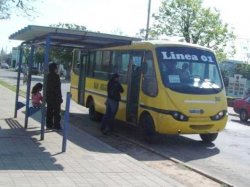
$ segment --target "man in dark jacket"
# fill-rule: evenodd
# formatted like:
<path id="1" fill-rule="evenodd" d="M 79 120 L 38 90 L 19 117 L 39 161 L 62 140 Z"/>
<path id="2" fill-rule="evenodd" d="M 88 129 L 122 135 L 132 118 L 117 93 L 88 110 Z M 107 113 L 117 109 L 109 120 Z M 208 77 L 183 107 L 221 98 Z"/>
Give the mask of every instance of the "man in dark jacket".
<path id="1" fill-rule="evenodd" d="M 54 129 L 60 130 L 61 128 L 60 122 L 61 118 L 60 114 L 61 110 L 61 103 L 63 102 L 62 98 L 61 87 L 61 83 L 60 78 L 57 72 L 58 72 L 58 68 L 56 63 L 51 63 L 49 66 L 49 73 L 47 77 L 47 88 L 46 92 L 47 112 L 46 125 L 47 129 L 55 128 Z"/>
<path id="2" fill-rule="evenodd" d="M 123 91 L 123 89 L 119 81 L 119 76 L 116 72 L 115 74 L 113 74 L 111 79 L 109 80 L 107 88 L 108 97 L 106 103 L 106 112 L 102 120 L 101 131 L 105 134 L 109 133 L 107 132 L 113 131 L 114 119 L 117 112 L 119 106 L 119 102 L 121 99 L 120 93 L 124 92 Z"/>

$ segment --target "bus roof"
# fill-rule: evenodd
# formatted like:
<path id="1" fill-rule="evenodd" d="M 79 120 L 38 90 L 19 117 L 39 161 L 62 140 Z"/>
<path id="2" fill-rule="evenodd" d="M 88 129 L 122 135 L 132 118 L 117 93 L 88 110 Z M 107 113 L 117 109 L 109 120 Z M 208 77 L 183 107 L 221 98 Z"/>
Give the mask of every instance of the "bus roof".
<path id="1" fill-rule="evenodd" d="M 148 40 L 146 41 L 135 41 L 130 45 L 144 45 L 146 44 L 151 45 L 156 47 L 167 46 L 185 46 L 189 47 L 198 48 L 205 50 L 207 50 L 213 52 L 215 52 L 211 49 L 203 46 L 197 45 L 199 44 L 194 44 L 183 42 L 174 41 L 166 40 Z"/>

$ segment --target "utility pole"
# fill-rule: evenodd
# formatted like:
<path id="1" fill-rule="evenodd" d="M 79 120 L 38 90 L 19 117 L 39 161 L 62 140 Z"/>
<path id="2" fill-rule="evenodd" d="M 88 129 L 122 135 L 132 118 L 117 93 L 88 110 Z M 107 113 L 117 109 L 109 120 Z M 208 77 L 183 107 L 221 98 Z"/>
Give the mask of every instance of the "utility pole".
<path id="1" fill-rule="evenodd" d="M 148 6 L 147 19 L 146 31 L 145 40 L 148 40 L 149 24 L 150 22 L 150 16 L 151 4 L 151 0 L 148 1 Z"/>

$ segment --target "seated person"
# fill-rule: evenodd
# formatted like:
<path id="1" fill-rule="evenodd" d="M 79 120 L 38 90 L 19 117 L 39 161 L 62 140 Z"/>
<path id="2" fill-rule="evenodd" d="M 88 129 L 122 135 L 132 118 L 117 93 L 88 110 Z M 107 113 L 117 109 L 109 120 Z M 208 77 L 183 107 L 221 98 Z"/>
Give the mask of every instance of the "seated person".
<path id="1" fill-rule="evenodd" d="M 32 103 L 33 107 L 37 108 L 41 107 L 42 103 L 42 101 L 43 97 L 42 97 L 41 93 L 40 93 L 43 87 L 44 86 L 40 83 L 37 83 L 32 89 Z"/>
<path id="2" fill-rule="evenodd" d="M 180 69 L 176 67 L 177 65 L 177 63 L 172 61 L 173 62 L 168 62 L 163 65 L 165 66 L 162 66 L 162 70 L 164 73 L 164 82 L 169 83 L 180 83 Z"/>
<path id="3" fill-rule="evenodd" d="M 181 75 L 181 80 L 185 82 L 188 82 L 190 79 L 190 74 L 189 67 L 188 63 L 184 63 L 182 66 Z"/>

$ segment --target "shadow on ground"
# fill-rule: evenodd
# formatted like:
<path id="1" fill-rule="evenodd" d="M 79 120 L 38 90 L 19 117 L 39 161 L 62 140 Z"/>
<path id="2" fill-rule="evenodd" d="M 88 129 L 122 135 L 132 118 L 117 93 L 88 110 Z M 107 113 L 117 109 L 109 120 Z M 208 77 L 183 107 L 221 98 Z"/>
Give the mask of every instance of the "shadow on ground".
<path id="1" fill-rule="evenodd" d="M 250 122 L 249 121 L 245 122 L 243 122 L 239 120 L 232 119 L 231 121 L 236 123 L 240 125 L 249 126 L 250 126 Z"/>
<path id="2" fill-rule="evenodd" d="M 145 154 L 138 154 L 140 153 L 145 153 L 145 150 L 127 139 L 138 142 L 141 144 L 151 148 L 162 154 L 179 160 L 185 162 L 210 157 L 214 155 L 219 154 L 219 150 L 213 143 L 207 144 L 203 143 L 201 140 L 193 139 L 188 137 L 177 135 L 160 135 L 157 144 L 146 144 L 143 139 L 137 127 L 132 126 L 118 121 L 116 123 L 115 133 L 111 134 L 107 136 L 103 135 L 100 131 L 100 123 L 91 121 L 87 114 L 77 113 L 70 113 L 70 121 L 71 127 L 75 127 L 82 130 L 104 142 L 109 145 L 117 149 L 122 152 L 124 152 L 135 158 L 135 159 L 144 161 L 147 160 L 164 160 L 167 158 L 161 157 L 155 157 L 145 156 Z M 114 154 L 114 149 L 103 149 L 99 147 L 94 147 L 88 142 L 79 142 L 79 139 L 73 134 L 69 130 L 68 140 L 90 151 L 107 152 L 107 150 Z M 39 113 L 37 113 L 31 117 L 36 121 L 40 122 L 41 117 Z M 62 116 L 62 124 L 64 118 Z M 193 135 L 197 137 L 199 135 Z M 122 138 L 126 136 L 126 139 Z M 78 132 L 81 133 L 81 131 Z"/>
<path id="3" fill-rule="evenodd" d="M 1 126 L 0 133 L 0 170 L 25 170 L 54 171 L 63 170 L 63 166 L 55 163 L 56 159 L 52 157 L 52 156 L 48 151 L 47 153 L 45 148 L 41 146 L 40 142 L 38 141 L 28 134 L 20 123 L 14 119 L 10 118 L 1 119 L 1 124 L 6 123 L 9 127 L 9 129 L 3 129 Z"/>

